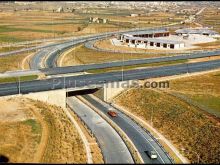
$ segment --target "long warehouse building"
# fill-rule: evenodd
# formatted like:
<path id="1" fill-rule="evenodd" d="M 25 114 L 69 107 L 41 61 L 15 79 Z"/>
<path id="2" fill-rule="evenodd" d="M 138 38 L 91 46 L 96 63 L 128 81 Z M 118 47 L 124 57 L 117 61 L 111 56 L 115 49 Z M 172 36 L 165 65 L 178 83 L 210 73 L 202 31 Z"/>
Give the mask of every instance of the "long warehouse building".
<path id="1" fill-rule="evenodd" d="M 161 48 L 172 49 L 176 49 L 183 48 L 185 45 L 185 43 L 181 41 L 177 41 L 173 40 L 162 39 L 162 37 L 166 37 L 170 35 L 169 31 L 168 31 L 164 29 L 160 29 L 158 30 L 153 30 L 143 31 L 128 33 L 120 34 L 118 37 L 119 40 L 124 43 L 128 44 L 129 47 L 144 48 Z"/>

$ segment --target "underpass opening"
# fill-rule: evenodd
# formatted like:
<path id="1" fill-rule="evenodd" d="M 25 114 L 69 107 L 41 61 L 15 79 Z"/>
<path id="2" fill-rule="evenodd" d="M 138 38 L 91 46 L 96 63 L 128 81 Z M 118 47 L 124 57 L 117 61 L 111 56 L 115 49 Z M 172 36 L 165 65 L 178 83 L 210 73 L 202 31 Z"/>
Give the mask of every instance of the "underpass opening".
<path id="1" fill-rule="evenodd" d="M 81 95 L 93 94 L 98 92 L 99 90 L 100 92 L 100 88 L 94 88 L 92 89 L 85 89 L 74 91 L 70 91 L 66 92 L 66 97 L 69 97 Z"/>

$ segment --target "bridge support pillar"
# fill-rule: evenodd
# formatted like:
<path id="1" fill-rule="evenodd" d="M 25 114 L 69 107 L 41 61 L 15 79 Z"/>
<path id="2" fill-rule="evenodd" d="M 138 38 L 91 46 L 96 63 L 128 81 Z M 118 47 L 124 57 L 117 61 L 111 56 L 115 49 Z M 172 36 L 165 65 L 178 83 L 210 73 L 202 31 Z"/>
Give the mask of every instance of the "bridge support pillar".
<path id="1" fill-rule="evenodd" d="M 66 106 L 66 90 L 64 89 L 59 89 L 61 90 L 56 90 L 40 92 L 25 94 L 24 97 L 30 98 L 30 99 L 42 101 L 53 105 L 59 106 L 63 108 L 67 107 Z"/>
<path id="2" fill-rule="evenodd" d="M 108 102 L 109 101 L 113 100 L 112 99 L 123 91 L 127 89 L 131 86 L 134 85 L 135 81 L 130 80 L 130 81 L 115 82 L 109 83 L 104 84 L 103 93 L 103 100 Z"/>

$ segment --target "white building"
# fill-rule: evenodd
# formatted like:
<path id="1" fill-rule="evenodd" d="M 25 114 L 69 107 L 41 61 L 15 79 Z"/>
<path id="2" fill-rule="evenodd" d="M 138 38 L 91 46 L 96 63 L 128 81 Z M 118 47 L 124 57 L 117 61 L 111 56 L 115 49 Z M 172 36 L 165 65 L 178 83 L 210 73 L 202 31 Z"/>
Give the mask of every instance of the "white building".
<path id="1" fill-rule="evenodd" d="M 123 42 L 127 43 L 129 47 L 140 48 L 160 48 L 171 49 L 175 49 L 184 48 L 185 45 L 184 42 L 178 41 L 169 40 L 158 38 L 143 38 L 139 37 L 125 36 Z"/>
<path id="2" fill-rule="evenodd" d="M 152 30 L 127 33 L 128 34 L 121 34 L 118 38 L 120 41 L 126 44 L 130 47 L 139 48 L 156 48 L 173 49 L 185 48 L 185 43 L 181 41 L 169 40 L 168 41 L 165 37 L 169 36 L 169 32 L 167 30 L 161 29 L 159 30 Z M 163 36 L 164 38 L 164 39 L 162 38 Z"/>

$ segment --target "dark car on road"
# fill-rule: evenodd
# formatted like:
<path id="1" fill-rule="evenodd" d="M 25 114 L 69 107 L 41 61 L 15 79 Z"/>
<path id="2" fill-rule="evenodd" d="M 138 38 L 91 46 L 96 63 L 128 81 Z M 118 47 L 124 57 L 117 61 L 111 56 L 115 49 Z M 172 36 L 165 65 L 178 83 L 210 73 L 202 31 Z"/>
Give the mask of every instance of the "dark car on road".
<path id="1" fill-rule="evenodd" d="M 152 159 L 157 159 L 157 153 L 154 151 L 143 151 Z"/>
<path id="2" fill-rule="evenodd" d="M 117 117 L 117 113 L 115 111 L 111 110 L 108 111 L 108 115 L 110 115 L 112 117 Z"/>

